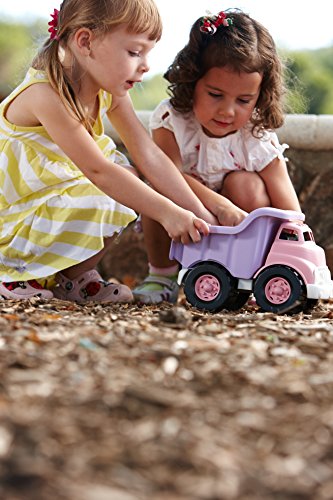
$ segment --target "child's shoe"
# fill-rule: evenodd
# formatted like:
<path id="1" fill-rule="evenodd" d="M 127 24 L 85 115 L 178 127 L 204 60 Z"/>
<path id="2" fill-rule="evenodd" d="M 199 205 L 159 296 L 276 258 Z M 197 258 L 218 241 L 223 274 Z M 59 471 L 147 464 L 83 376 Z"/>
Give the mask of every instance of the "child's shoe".
<path id="1" fill-rule="evenodd" d="M 133 296 L 131 291 L 127 286 L 120 284 L 116 284 L 105 281 L 96 270 L 91 270 L 84 273 L 75 279 L 71 280 L 65 277 L 62 273 L 58 273 L 56 276 L 57 285 L 52 289 L 55 297 L 62 300 L 73 301 L 82 304 L 94 302 L 105 303 L 113 303 L 132 302 Z"/>
<path id="2" fill-rule="evenodd" d="M 40 297 L 45 299 L 49 299 L 53 298 L 53 294 L 51 291 L 44 288 L 35 280 L 31 280 L 27 281 L 3 282 L 0 283 L 0 296 L 5 299 L 18 300 L 29 299 L 33 297 Z"/>
<path id="3" fill-rule="evenodd" d="M 137 286 L 133 291 L 133 295 L 136 302 L 146 304 L 158 304 L 164 301 L 172 303 L 176 303 L 178 298 L 179 288 L 177 281 L 177 275 L 169 276 L 169 277 L 156 274 L 149 274 L 140 285 Z"/>

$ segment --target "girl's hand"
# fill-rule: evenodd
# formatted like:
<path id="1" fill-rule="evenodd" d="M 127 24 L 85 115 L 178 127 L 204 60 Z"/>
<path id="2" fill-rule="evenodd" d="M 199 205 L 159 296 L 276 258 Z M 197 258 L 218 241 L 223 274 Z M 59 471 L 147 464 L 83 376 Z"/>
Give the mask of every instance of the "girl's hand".
<path id="1" fill-rule="evenodd" d="M 223 205 L 218 206 L 215 214 L 218 219 L 220 225 L 227 226 L 235 226 L 241 223 L 242 221 L 248 214 L 244 211 L 232 203 L 228 204 L 227 205 L 224 201 Z"/>
<path id="2" fill-rule="evenodd" d="M 163 220 L 160 220 L 160 222 L 168 233 L 169 237 L 175 241 L 186 244 L 192 241 L 198 243 L 201 239 L 201 234 L 207 235 L 209 232 L 208 224 L 203 220 L 197 217 L 191 212 L 175 205 L 173 205 L 171 210 L 164 214 Z"/>
<path id="3" fill-rule="evenodd" d="M 197 211 L 198 216 L 211 225 L 219 225 L 219 222 L 217 217 L 207 209 L 204 207 L 202 211 L 201 210 L 199 214 Z"/>

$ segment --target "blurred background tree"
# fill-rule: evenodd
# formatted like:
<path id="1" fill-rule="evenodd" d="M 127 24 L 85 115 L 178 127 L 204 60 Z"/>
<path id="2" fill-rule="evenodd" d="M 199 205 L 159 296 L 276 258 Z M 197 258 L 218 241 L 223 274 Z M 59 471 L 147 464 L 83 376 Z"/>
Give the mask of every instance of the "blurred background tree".
<path id="1" fill-rule="evenodd" d="M 306 102 L 306 113 L 311 114 L 333 114 L 333 47 L 318 49 L 310 51 L 298 51 L 289 52 L 287 66 L 290 74 L 296 76 L 303 96 Z"/>
<path id="2" fill-rule="evenodd" d="M 0 21 L 0 93 L 3 98 L 11 92 L 14 87 L 21 81 L 37 49 L 39 42 L 35 34 L 41 33 L 45 29 L 43 21 L 37 21 L 30 24 L 26 24 Z"/>
<path id="3" fill-rule="evenodd" d="M 150 110 L 154 109 L 159 102 L 163 99 L 167 97 L 167 86 L 168 82 L 163 78 L 163 75 L 156 75 L 147 78 L 140 84 L 135 86 L 130 92 L 131 98 L 135 109 L 140 110 Z"/>
<path id="4" fill-rule="evenodd" d="M 287 102 L 287 111 L 291 113 L 322 114 L 333 114 L 333 46 L 321 49 L 301 51 L 283 51 L 282 55 L 286 68 L 287 86 L 290 90 L 286 98 Z M 37 49 L 41 44 L 45 35 L 45 20 L 38 20 L 32 23 L 15 23 L 3 19 L 0 23 L 0 94 L 2 98 L 9 94 L 22 79 Z M 152 110 L 163 98 L 167 97 L 167 84 L 162 75 L 155 75 L 151 77 L 147 76 L 143 83 L 129 91 L 136 110 Z"/>

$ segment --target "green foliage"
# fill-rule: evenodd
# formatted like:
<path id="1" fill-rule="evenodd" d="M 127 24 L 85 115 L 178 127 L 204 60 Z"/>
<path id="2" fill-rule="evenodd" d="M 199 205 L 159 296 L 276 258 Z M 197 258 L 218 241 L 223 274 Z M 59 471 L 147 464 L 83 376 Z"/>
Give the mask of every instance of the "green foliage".
<path id="1" fill-rule="evenodd" d="M 131 98 L 135 109 L 140 110 L 153 110 L 159 102 L 167 97 L 167 82 L 162 75 L 156 75 L 151 78 L 144 81 L 139 85 L 135 86 L 130 92 Z"/>
<path id="2" fill-rule="evenodd" d="M 320 49 L 310 51 L 301 51 L 289 53 L 289 59 L 287 64 L 290 73 L 297 76 L 297 81 L 298 89 L 306 103 L 306 113 L 313 114 L 333 114 L 333 47 Z"/>
<path id="3" fill-rule="evenodd" d="M 309 103 L 305 95 L 305 87 L 304 82 L 299 79 L 298 74 L 293 65 L 293 60 L 290 60 L 288 54 L 284 54 L 282 57 L 284 64 L 284 77 L 285 87 L 284 104 L 284 108 L 287 113 L 298 113 L 300 114 L 308 112 L 308 107 Z"/>
<path id="4" fill-rule="evenodd" d="M 1 76 L 0 85 L 0 95 L 5 96 L 11 92 L 22 79 L 37 49 L 37 38 L 45 24 L 40 21 L 35 22 L 31 24 L 13 23 L 4 21 L 0 21 L 0 72 Z"/>
<path id="5" fill-rule="evenodd" d="M 287 52 L 283 54 L 286 68 L 286 80 L 288 91 L 286 95 L 287 112 L 298 113 L 327 114 L 333 114 L 333 47 L 323 48 L 323 49 Z M 5 97 L 21 81 L 38 47 L 42 42 L 43 38 L 47 36 L 47 20 L 41 19 L 31 24 L 17 23 L 4 20 L 0 21 L 0 96 Z M 167 96 L 167 83 L 161 75 L 155 75 L 129 91 L 136 110 L 152 110 L 163 99 Z"/>

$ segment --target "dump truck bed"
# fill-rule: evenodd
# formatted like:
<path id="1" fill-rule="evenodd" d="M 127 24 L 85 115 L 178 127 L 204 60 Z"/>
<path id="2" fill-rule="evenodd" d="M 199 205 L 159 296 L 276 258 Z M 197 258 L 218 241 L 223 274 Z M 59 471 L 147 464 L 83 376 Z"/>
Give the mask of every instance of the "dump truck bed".
<path id="1" fill-rule="evenodd" d="M 190 268 L 203 261 L 212 261 L 221 264 L 234 276 L 244 279 L 250 279 L 264 264 L 273 242 L 277 231 L 283 221 L 304 221 L 304 214 L 293 211 L 287 211 L 271 208 L 261 208 L 253 211 L 238 225 L 233 227 L 227 226 L 210 226 L 210 232 L 207 236 L 203 236 L 200 242 L 184 244 L 172 242 L 170 252 L 170 258 L 178 261 L 185 268 Z"/>

